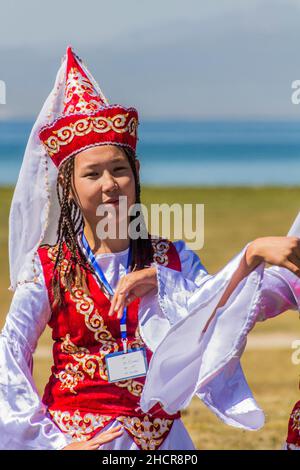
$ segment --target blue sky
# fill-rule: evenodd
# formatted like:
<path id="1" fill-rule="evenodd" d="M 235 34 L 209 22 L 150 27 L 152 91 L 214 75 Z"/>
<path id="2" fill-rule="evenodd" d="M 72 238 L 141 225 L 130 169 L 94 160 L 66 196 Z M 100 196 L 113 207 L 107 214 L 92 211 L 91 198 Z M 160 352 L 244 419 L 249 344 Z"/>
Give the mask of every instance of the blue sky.
<path id="1" fill-rule="evenodd" d="M 244 0 L 240 2 L 227 0 L 188 0 L 184 2 L 175 0 L 153 1 L 133 0 L 109 2 L 92 0 L 88 2 L 51 0 L 48 4 L 35 0 L 18 1 L 12 0 L 1 4 L 0 19 L 0 78 L 7 83 L 7 105 L 0 105 L 0 118 L 35 117 L 52 86 L 62 56 L 68 44 L 72 45 L 75 51 L 86 63 L 111 103 L 136 106 L 142 118 L 181 118 L 185 119 L 242 118 L 298 119 L 300 115 L 300 105 L 293 105 L 291 101 L 291 82 L 300 78 L 300 30 L 299 26 L 300 4 L 299 0 Z"/>

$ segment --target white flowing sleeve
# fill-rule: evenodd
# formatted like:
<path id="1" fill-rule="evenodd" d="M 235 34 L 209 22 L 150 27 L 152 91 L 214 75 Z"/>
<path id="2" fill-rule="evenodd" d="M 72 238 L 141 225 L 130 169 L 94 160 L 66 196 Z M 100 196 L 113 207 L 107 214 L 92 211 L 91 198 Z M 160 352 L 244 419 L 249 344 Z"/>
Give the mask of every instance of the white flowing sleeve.
<path id="1" fill-rule="evenodd" d="M 202 283 L 211 277 L 206 270 L 197 254 L 192 250 L 188 246 L 182 239 L 174 242 L 176 248 L 180 258 L 181 264 L 181 271 L 177 271 L 160 264 L 156 264 L 157 274 L 158 296 L 158 300 L 160 307 L 172 326 L 187 315 L 187 303 L 193 292 L 200 287 Z"/>
<path id="2" fill-rule="evenodd" d="M 266 268 L 263 262 L 240 282 L 224 305 L 216 310 L 217 305 L 245 254 L 248 244 L 222 269 L 214 275 L 208 274 L 196 254 L 189 250 L 183 241 L 175 242 L 182 264 L 182 271 L 178 272 L 158 264 L 157 268 L 158 290 L 156 302 L 152 302 L 149 293 L 145 300 L 146 309 L 142 309 L 141 322 L 141 334 L 154 352 L 149 367 L 140 403 L 142 410 L 147 413 L 158 401 L 170 415 L 187 407 L 193 396 L 197 396 L 226 424 L 249 430 L 257 430 L 263 426 L 265 417 L 263 411 L 256 402 L 244 375 L 240 362 L 241 356 L 246 346 L 247 336 L 257 321 L 262 321 L 280 314 L 288 309 L 300 310 L 300 279 L 290 271 L 284 268 L 274 266 Z M 203 330 L 213 312 L 216 312 L 205 332 Z M 154 307 L 157 302 L 159 308 Z"/>
<path id="3" fill-rule="evenodd" d="M 273 266 L 264 270 L 264 276 L 261 291 L 261 301 L 257 321 L 264 321 L 274 317 L 288 310 L 300 310 L 300 278 L 284 267 Z"/>
<path id="4" fill-rule="evenodd" d="M 172 269 L 155 262 L 151 264 L 157 268 L 157 290 L 155 294 L 151 292 L 143 296 L 140 302 L 139 309 L 139 323 L 141 336 L 149 348 L 154 351 L 170 329 L 171 326 L 188 314 L 187 304 L 187 300 L 202 282 L 211 277 L 207 272 L 196 253 L 190 249 L 183 240 L 173 242 L 178 252 L 181 263 L 181 271 L 176 271 Z"/>
<path id="5" fill-rule="evenodd" d="M 182 251 L 182 273 L 158 266 L 159 290 L 161 311 L 169 320 L 170 326 L 157 346 L 151 359 L 140 403 L 142 410 L 146 413 L 159 401 L 166 412 L 172 414 L 187 407 L 194 395 L 198 396 L 216 415 L 226 423 L 238 427 L 251 430 L 258 429 L 264 424 L 264 414 L 254 399 L 243 373 L 240 363 L 240 358 L 245 348 L 247 335 L 254 325 L 258 316 L 262 297 L 261 292 L 264 270 L 264 262 L 258 266 L 238 284 L 224 306 L 216 308 L 232 277 L 238 268 L 248 246 L 247 244 L 224 268 L 214 275 L 208 275 L 200 261 L 186 246 Z M 205 332 L 202 331 L 215 310 L 215 314 Z"/>
<path id="6" fill-rule="evenodd" d="M 41 266 L 39 266 L 38 283 L 30 283 L 20 284 L 15 291 L 6 321 L 0 335 L 0 449 L 17 450 L 60 450 L 70 442 L 69 436 L 65 435 L 53 422 L 47 414 L 46 406 L 42 402 L 40 398 L 32 376 L 33 364 L 33 354 L 36 348 L 38 339 L 44 330 L 51 315 L 47 291 Z"/>

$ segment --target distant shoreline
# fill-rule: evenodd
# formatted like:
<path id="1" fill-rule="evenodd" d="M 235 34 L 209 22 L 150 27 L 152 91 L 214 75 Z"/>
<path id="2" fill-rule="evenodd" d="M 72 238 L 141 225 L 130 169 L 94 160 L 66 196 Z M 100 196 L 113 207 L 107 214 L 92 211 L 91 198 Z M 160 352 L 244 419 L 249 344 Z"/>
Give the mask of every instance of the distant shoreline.
<path id="1" fill-rule="evenodd" d="M 141 163 L 140 177 L 142 186 L 153 187 L 191 187 L 296 187 L 300 186 L 300 129 L 298 121 L 244 120 L 164 120 L 151 120 L 143 119 L 139 128 L 139 141 L 137 149 L 137 157 Z M 33 122 L 2 122 L 0 128 L 0 186 L 11 186 L 16 183 L 21 166 L 27 142 Z"/>
<path id="2" fill-rule="evenodd" d="M 300 181 L 298 185 L 241 185 L 196 185 L 187 185 L 183 186 L 179 185 L 166 185 L 162 184 L 154 185 L 142 184 L 142 190 L 151 190 L 155 189 L 166 190 L 177 190 L 188 191 L 203 190 L 207 191 L 212 190 L 220 190 L 224 191 L 229 190 L 267 190 L 300 190 Z M 13 191 L 15 187 L 14 185 L 0 185 L 0 190 Z"/>

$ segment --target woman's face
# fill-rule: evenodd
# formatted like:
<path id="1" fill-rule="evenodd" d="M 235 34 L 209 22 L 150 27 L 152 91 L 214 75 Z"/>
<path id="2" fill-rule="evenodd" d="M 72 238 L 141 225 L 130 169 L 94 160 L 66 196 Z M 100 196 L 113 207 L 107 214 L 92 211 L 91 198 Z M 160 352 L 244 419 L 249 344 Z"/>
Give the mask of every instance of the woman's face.
<path id="1" fill-rule="evenodd" d="M 79 205 L 86 220 L 95 227 L 101 218 L 95 214 L 101 204 L 103 209 L 112 210 L 114 207 L 116 216 L 120 220 L 124 218 L 125 214 L 119 214 L 119 205 L 118 200 L 119 196 L 127 196 L 127 209 L 135 202 L 135 184 L 134 175 L 127 157 L 124 151 L 119 147 L 115 145 L 104 145 L 90 148 L 79 153 L 75 156 L 74 169 L 74 175 L 72 192 Z M 139 174 L 139 162 L 137 159 L 135 162 L 138 176 Z M 107 212 L 105 217 L 108 217 Z"/>

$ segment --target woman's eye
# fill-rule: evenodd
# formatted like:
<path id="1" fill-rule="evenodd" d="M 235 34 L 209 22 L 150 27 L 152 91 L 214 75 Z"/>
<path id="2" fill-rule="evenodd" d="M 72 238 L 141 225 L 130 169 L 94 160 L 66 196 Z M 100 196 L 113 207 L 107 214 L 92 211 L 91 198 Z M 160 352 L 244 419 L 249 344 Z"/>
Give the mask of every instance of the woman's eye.
<path id="1" fill-rule="evenodd" d="M 116 167 L 115 170 L 116 171 L 122 170 L 126 170 L 126 167 Z"/>
<path id="2" fill-rule="evenodd" d="M 90 172 L 92 173 L 89 173 L 84 176 L 89 177 L 97 176 L 99 174 L 95 172 Z"/>

